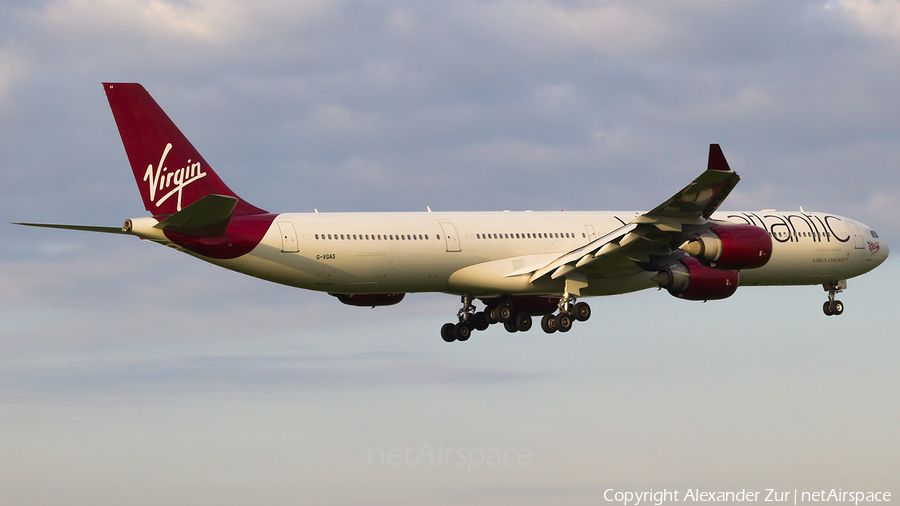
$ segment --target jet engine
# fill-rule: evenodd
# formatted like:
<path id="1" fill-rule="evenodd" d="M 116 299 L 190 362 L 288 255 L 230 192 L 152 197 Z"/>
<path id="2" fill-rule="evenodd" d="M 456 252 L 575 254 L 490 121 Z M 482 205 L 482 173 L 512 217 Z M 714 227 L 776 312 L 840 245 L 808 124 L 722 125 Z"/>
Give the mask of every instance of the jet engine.
<path id="1" fill-rule="evenodd" d="M 337 297 L 339 301 L 345 304 L 354 306 L 365 307 L 387 306 L 397 304 L 405 297 L 405 293 L 373 294 L 340 294 L 330 293 L 330 295 Z"/>
<path id="2" fill-rule="evenodd" d="M 772 241 L 767 231 L 761 228 L 750 225 L 723 225 L 712 227 L 696 238 L 685 243 L 680 248 L 704 264 L 716 269 L 729 270 L 758 268 L 766 264 L 771 257 L 772 247 Z"/>
<path id="3" fill-rule="evenodd" d="M 684 258 L 671 265 L 651 278 L 663 288 L 667 289 L 671 295 L 688 300 L 714 300 L 727 298 L 735 293 L 739 283 L 739 272 L 730 270 L 713 269 L 702 264 L 694 258 Z"/>

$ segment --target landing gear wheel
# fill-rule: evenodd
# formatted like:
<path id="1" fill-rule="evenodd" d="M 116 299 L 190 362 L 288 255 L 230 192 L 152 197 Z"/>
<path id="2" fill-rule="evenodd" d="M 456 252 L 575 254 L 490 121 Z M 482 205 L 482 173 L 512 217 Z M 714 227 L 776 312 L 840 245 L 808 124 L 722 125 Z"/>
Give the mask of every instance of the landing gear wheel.
<path id="1" fill-rule="evenodd" d="M 579 302 L 574 305 L 573 315 L 577 320 L 582 322 L 586 321 L 590 318 L 591 314 L 591 308 L 587 303 L 583 302 Z"/>
<path id="2" fill-rule="evenodd" d="M 508 332 L 513 333 L 517 332 L 519 330 L 518 329 L 514 323 L 510 321 L 508 321 L 504 323 L 504 327 Z"/>
<path id="3" fill-rule="evenodd" d="M 524 312 L 520 312 L 516 317 L 515 324 L 517 330 L 522 332 L 526 332 L 531 329 L 533 323 L 532 318 L 530 315 Z"/>
<path id="4" fill-rule="evenodd" d="M 466 322 L 459 322 L 454 326 L 453 335 L 457 340 L 463 342 L 469 339 L 471 335 L 471 330 Z"/>
<path id="5" fill-rule="evenodd" d="M 507 305 L 502 305 L 496 308 L 496 312 L 497 320 L 504 323 L 509 322 L 513 316 L 511 308 Z"/>
<path id="6" fill-rule="evenodd" d="M 497 323 L 498 321 L 496 317 L 496 308 L 489 307 L 484 310 L 483 315 L 484 313 L 485 320 L 489 325 Z"/>
<path id="7" fill-rule="evenodd" d="M 843 311 L 843 303 L 839 300 L 834 300 L 834 301 L 830 303 L 830 310 L 833 315 L 841 315 Z"/>
<path id="8" fill-rule="evenodd" d="M 823 305 L 823 311 L 826 316 L 831 316 L 834 314 L 831 309 L 831 303 L 830 301 L 826 301 Z"/>
<path id="9" fill-rule="evenodd" d="M 571 329 L 572 323 L 572 319 L 570 315 L 566 313 L 559 313 L 555 318 L 555 322 L 557 330 L 561 332 L 567 332 Z"/>
<path id="10" fill-rule="evenodd" d="M 556 323 L 556 319 L 555 315 L 551 314 L 545 314 L 542 318 L 541 323 L 541 327 L 544 332 L 548 334 L 551 334 L 557 331 Z"/>
<path id="11" fill-rule="evenodd" d="M 441 331 L 441 336 L 444 341 L 449 343 L 455 341 L 456 337 L 454 335 L 454 331 L 455 325 L 451 323 L 447 323 L 442 326 Z"/>
<path id="12" fill-rule="evenodd" d="M 486 316 L 484 312 L 479 312 L 474 314 L 473 320 L 474 328 L 479 331 L 484 331 L 489 327 L 489 323 Z"/>

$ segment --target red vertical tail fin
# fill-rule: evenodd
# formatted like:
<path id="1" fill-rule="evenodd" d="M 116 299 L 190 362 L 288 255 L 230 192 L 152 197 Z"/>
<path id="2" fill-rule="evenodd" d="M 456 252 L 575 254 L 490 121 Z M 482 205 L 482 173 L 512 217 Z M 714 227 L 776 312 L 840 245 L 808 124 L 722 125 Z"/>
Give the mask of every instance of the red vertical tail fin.
<path id="1" fill-rule="evenodd" d="M 166 114 L 143 87 L 136 83 L 103 83 L 105 91 L 146 209 L 155 216 L 173 214 L 202 198 L 211 194 L 233 197 L 238 199 L 233 215 L 261 214 L 267 212 L 244 201 L 228 188 Z"/>

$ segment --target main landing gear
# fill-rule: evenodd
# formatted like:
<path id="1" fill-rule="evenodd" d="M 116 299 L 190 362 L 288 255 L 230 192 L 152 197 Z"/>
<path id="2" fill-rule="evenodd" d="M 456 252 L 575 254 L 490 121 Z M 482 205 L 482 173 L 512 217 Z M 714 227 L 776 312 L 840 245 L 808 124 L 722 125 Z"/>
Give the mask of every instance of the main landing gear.
<path id="1" fill-rule="evenodd" d="M 464 341 L 469 339 L 473 331 L 485 331 L 491 324 L 502 323 L 507 332 L 526 332 L 532 328 L 533 324 L 532 316 L 529 312 L 517 309 L 513 299 L 501 299 L 497 301 L 490 301 L 484 311 L 476 312 L 470 295 L 462 295 L 461 300 L 463 306 L 458 313 L 458 323 L 445 323 L 441 329 L 441 337 L 445 342 Z M 541 318 L 541 329 L 548 334 L 558 331 L 563 332 L 570 330 L 574 321 L 586 321 L 591 315 L 590 306 L 585 302 L 574 303 L 574 298 L 565 293 L 558 303 L 558 314 L 548 313 Z"/>
<path id="2" fill-rule="evenodd" d="M 575 299 L 567 293 L 560 299 L 558 313 L 555 315 L 551 313 L 546 314 L 542 317 L 541 324 L 542 329 L 546 334 L 551 334 L 557 331 L 565 333 L 570 330 L 574 321 L 587 321 L 591 315 L 591 310 L 589 305 L 584 302 L 574 303 Z"/>
<path id="3" fill-rule="evenodd" d="M 829 292 L 828 299 L 823 305 L 823 311 L 825 315 L 829 316 L 842 314 L 844 309 L 843 303 L 839 300 L 835 300 L 835 295 L 843 290 L 846 286 L 845 282 L 833 281 L 822 285 L 824 289 Z"/>

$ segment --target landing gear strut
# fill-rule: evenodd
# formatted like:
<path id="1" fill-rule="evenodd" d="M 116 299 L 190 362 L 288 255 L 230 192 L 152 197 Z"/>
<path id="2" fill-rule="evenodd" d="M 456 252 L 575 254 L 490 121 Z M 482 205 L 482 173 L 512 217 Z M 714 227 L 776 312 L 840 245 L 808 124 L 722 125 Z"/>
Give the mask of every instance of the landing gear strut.
<path id="1" fill-rule="evenodd" d="M 846 285 L 842 282 L 833 281 L 822 285 L 824 289 L 829 292 L 828 299 L 823 305 L 823 311 L 825 315 L 829 316 L 842 314 L 844 307 L 841 301 L 835 299 L 835 295 L 843 290 Z"/>

